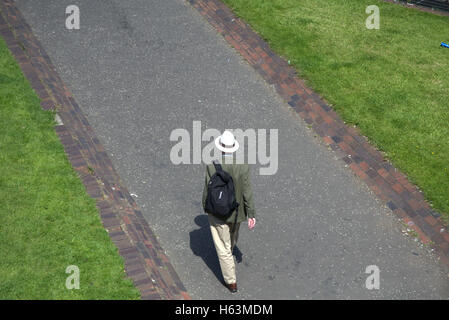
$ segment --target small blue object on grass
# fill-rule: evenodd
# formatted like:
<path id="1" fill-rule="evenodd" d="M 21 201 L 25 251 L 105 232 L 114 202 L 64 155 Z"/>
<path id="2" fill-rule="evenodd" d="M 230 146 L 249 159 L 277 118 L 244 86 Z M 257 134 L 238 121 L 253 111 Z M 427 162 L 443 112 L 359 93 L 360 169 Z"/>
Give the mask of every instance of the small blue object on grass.
<path id="1" fill-rule="evenodd" d="M 449 48 L 449 44 L 444 43 L 443 41 L 441 44 L 442 48 L 443 47 Z"/>

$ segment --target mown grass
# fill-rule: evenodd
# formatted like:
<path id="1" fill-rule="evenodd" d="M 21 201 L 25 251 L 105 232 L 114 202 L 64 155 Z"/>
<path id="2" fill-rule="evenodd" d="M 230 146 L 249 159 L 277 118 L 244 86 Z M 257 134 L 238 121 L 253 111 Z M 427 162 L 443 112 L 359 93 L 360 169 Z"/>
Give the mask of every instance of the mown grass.
<path id="1" fill-rule="evenodd" d="M 327 100 L 346 122 L 357 125 L 363 134 L 376 146 L 423 191 L 426 197 L 446 220 L 449 216 L 449 49 L 440 47 L 441 41 L 449 41 L 449 18 L 435 15 L 376 0 L 344 0 L 338 1 L 314 0 L 223 0 L 227 4 L 270 44 L 273 49 L 290 61 L 310 86 Z M 368 16 L 365 12 L 366 7 L 374 4 L 380 8 L 380 29 L 369 30 L 364 26 Z"/>
<path id="2" fill-rule="evenodd" d="M 140 295 L 129 278 L 125 277 L 123 261 L 102 225 L 94 202 L 86 193 L 84 187 L 68 161 L 61 144 L 53 129 L 54 124 L 54 113 L 41 110 L 38 98 L 24 77 L 0 36 L 0 299 L 138 299 Z M 67 290 L 66 285 L 66 268 L 71 265 L 76 265 L 80 271 L 80 289 Z"/>

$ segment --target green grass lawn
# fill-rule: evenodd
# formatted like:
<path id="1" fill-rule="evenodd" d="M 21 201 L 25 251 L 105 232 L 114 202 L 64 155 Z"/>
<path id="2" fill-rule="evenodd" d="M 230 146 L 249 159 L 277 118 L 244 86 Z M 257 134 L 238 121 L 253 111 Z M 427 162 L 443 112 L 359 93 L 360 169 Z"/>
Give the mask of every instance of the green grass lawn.
<path id="1" fill-rule="evenodd" d="M 20 70 L 0 36 L 0 299 L 137 299 L 141 296 L 130 280 L 125 277 L 123 261 L 102 225 L 94 201 L 86 193 L 84 187 L 68 161 L 61 144 L 53 128 L 54 124 L 54 113 L 41 110 L 39 100 Z M 69 265 L 77 265 L 80 271 L 80 289 L 67 290 L 65 283 L 70 274 L 64 273 Z"/>
<path id="2" fill-rule="evenodd" d="M 374 0 L 344 0 L 337 1 L 317 0 L 223 0 L 227 4 L 270 44 L 273 49 L 292 63 L 310 86 L 327 100 L 346 122 L 357 125 L 361 131 L 376 146 L 423 191 L 435 209 L 442 213 L 446 220 L 449 216 L 449 49 L 440 47 L 441 41 L 449 41 L 449 18 L 405 8 L 401 6 Z M 380 8 L 380 30 L 368 30 L 365 26 L 365 21 L 369 15 L 365 13 L 365 7 L 375 4 Z"/>

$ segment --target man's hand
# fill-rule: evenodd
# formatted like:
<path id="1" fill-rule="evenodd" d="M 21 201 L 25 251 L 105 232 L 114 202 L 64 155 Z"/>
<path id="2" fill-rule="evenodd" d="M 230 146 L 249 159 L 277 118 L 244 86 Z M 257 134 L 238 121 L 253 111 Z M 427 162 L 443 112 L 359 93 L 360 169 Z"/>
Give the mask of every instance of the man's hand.
<path id="1" fill-rule="evenodd" d="M 248 227 L 251 231 L 255 226 L 256 222 L 256 219 L 254 218 L 248 218 Z"/>

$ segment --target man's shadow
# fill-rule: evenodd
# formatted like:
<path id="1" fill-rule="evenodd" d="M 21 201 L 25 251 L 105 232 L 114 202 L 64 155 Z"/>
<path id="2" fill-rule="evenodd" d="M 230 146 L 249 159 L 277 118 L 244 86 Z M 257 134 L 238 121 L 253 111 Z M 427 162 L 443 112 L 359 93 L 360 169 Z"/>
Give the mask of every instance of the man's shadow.
<path id="1" fill-rule="evenodd" d="M 201 229 L 194 230 L 189 233 L 190 237 L 190 247 L 193 253 L 197 256 L 201 257 L 206 265 L 208 266 L 220 282 L 224 284 L 224 280 L 221 271 L 221 269 L 216 251 L 210 230 L 210 226 L 207 214 L 202 214 L 195 217 L 194 221 Z M 234 254 L 238 263 L 241 262 L 242 254 L 236 245 L 234 249 Z"/>
<path id="2" fill-rule="evenodd" d="M 201 257 L 206 265 L 208 266 L 220 282 L 224 283 L 224 281 L 219 263 L 218 258 L 210 230 L 210 227 L 207 214 L 202 214 L 195 217 L 194 221 L 201 229 L 194 230 L 189 233 L 190 237 L 190 247 L 193 253 L 197 256 Z"/>

